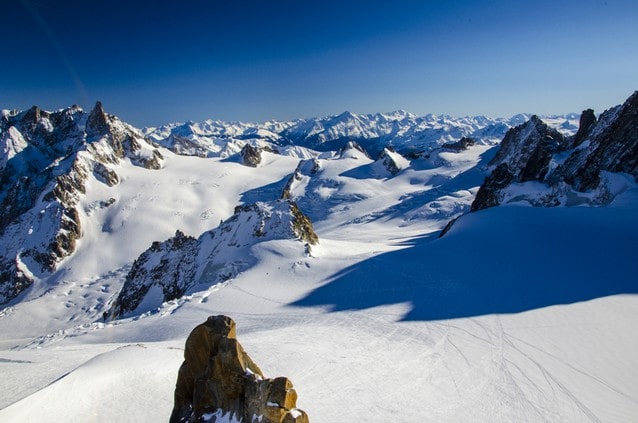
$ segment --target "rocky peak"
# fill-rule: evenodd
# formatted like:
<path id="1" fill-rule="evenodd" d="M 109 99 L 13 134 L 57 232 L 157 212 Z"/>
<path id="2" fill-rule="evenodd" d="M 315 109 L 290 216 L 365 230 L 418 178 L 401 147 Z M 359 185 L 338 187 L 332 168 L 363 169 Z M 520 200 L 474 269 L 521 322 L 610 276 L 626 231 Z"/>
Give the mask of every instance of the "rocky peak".
<path id="1" fill-rule="evenodd" d="M 577 190 L 582 192 L 595 189 L 599 186 L 601 179 L 601 171 L 629 173 L 638 179 L 638 91 L 635 91 L 621 106 L 605 111 L 597 122 L 590 126 L 587 137 L 590 142 L 587 148 L 577 149 L 556 171 L 555 179 L 563 179 Z"/>
<path id="2" fill-rule="evenodd" d="M 261 158 L 262 149 L 258 147 L 255 147 L 247 143 L 242 149 L 240 153 L 241 158 L 244 165 L 251 167 L 257 167 L 261 163 L 262 157 Z"/>
<path id="3" fill-rule="evenodd" d="M 293 191 L 296 184 L 317 174 L 321 169 L 321 164 L 319 160 L 315 158 L 304 160 L 300 161 L 295 170 L 288 180 L 282 192 L 281 199 L 293 199 Z"/>
<path id="4" fill-rule="evenodd" d="M 516 181 L 523 182 L 533 180 L 543 180 L 549 169 L 548 165 L 552 155 L 566 147 L 566 139 L 561 133 L 545 124 L 538 116 L 534 115 L 527 122 L 509 130 L 504 137 L 499 150 L 489 164 L 494 167 L 502 163 L 507 164 Z"/>
<path id="5" fill-rule="evenodd" d="M 137 165 L 155 169 L 161 167 L 162 154 L 144 141 L 138 131 L 105 112 L 98 101 L 89 115 L 76 106 L 54 112 L 46 112 L 35 106 L 23 113 L 3 113 L 0 132 L 0 145 L 5 146 L 0 153 L 0 252 L 0 303 L 4 303 L 27 287 L 34 278 L 55 270 L 59 261 L 75 251 L 76 242 L 82 235 L 79 202 L 91 177 L 109 186 L 115 186 L 119 181 L 115 168 L 126 155 Z"/>
<path id="6" fill-rule="evenodd" d="M 589 135 L 597 120 L 595 115 L 593 109 L 587 109 L 582 112 L 580 117 L 579 126 L 577 133 L 576 133 L 572 142 L 572 147 L 576 147 L 580 145 Z"/>
<path id="7" fill-rule="evenodd" d="M 361 145 L 354 141 L 349 141 L 339 150 L 338 155 L 341 158 L 358 158 L 357 152 L 361 153 L 367 158 L 371 158 L 367 152 Z"/>
<path id="8" fill-rule="evenodd" d="M 163 302 L 172 300 L 183 296 L 187 288 L 194 283 L 196 262 L 195 262 L 200 244 L 198 240 L 185 234 L 181 231 L 177 230 L 174 236 L 163 242 L 155 241 L 150 248 L 139 256 L 134 262 L 125 280 L 123 287 L 111 308 L 103 317 L 108 318 L 116 318 L 136 309 L 155 286 L 155 295 L 158 299 L 151 307 L 157 307 Z"/>
<path id="9" fill-rule="evenodd" d="M 101 102 L 97 101 L 94 107 L 89 114 L 86 125 L 86 130 L 87 136 L 92 137 L 99 137 L 104 135 L 109 132 L 109 123 L 108 118 L 104 110 Z"/>
<path id="10" fill-rule="evenodd" d="M 179 369 L 174 396 L 174 405 L 170 418 L 170 423 L 215 421 L 222 417 L 247 423 L 308 423 L 309 419 L 305 412 L 296 408 L 297 394 L 290 380 L 284 377 L 269 379 L 265 378 L 261 370 L 248 355 L 236 337 L 236 323 L 228 316 L 210 316 L 205 322 L 197 326 L 190 334 L 185 342 L 184 361 Z"/>
<path id="11" fill-rule="evenodd" d="M 22 115 L 20 122 L 21 123 L 26 126 L 29 125 L 33 125 L 37 124 L 40 120 L 42 111 L 39 107 L 34 105 Z"/>
<path id="12" fill-rule="evenodd" d="M 471 207 L 474 211 L 500 204 L 510 198 L 517 201 L 524 200 L 536 205 L 551 206 L 562 204 L 604 204 L 614 198 L 614 189 L 603 182 L 603 172 L 632 174 L 638 181 L 638 90 L 621 105 L 605 111 L 597 121 L 592 109 L 583 110 L 578 131 L 571 141 L 550 129 L 534 116 L 525 124 L 509 130 L 502 142 L 500 149 L 490 164 L 496 166 L 480 188 Z M 530 181 L 542 182 L 546 188 L 535 187 L 533 197 L 509 187 L 515 183 L 524 183 Z"/>
<path id="13" fill-rule="evenodd" d="M 381 152 L 378 157 L 376 162 L 380 164 L 384 169 L 392 175 L 396 175 L 403 169 L 408 166 L 409 166 L 409 162 L 392 148 L 385 147 Z"/>

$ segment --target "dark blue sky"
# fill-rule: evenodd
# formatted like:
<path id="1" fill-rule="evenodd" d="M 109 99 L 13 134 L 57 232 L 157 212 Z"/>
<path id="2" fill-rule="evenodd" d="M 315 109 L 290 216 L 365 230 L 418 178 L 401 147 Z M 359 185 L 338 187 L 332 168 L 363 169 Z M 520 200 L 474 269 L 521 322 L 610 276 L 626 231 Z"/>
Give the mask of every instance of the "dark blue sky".
<path id="1" fill-rule="evenodd" d="M 156 125 L 175 121 L 213 119 L 255 121 L 329 115 L 348 110 L 360 113 L 405 109 L 418 114 L 434 114 L 508 116 L 522 111 L 543 114 L 571 112 L 592 106 L 597 112 L 621 102 L 638 88 L 638 2 L 632 1 L 424 1 L 290 1 L 260 0 L 157 1 L 0 0 L 3 44 L 0 56 L 0 108 L 27 108 L 35 104 L 50 110 L 77 104 L 89 109 L 98 98 L 107 110 L 138 126 Z"/>

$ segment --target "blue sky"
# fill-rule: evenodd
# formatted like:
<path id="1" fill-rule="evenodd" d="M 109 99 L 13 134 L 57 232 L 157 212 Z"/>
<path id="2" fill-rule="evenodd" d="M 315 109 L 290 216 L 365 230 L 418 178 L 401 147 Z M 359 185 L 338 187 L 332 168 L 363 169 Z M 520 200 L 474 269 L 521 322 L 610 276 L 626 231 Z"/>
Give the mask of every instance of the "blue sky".
<path id="1" fill-rule="evenodd" d="M 3 45 L 0 55 L 0 108 L 25 109 L 35 104 L 50 110 L 77 104 L 89 109 L 97 99 L 103 102 L 106 110 L 139 127 L 176 121 L 213 119 L 255 121 L 331 115 L 347 110 L 358 113 L 404 109 L 420 115 L 427 114 L 510 116 L 521 111 L 542 114 L 577 112 L 590 106 L 598 112 L 621 102 L 638 88 L 638 1 L 410 1 L 406 0 L 353 2 L 346 1 L 264 0 L 153 1 L 1 0 Z"/>

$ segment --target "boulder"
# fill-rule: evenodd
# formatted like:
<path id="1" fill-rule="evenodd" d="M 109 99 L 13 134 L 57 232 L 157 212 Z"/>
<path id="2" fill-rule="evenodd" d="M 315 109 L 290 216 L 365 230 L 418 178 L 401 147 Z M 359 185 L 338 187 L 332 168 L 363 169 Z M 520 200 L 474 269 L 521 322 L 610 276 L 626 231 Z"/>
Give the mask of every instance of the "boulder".
<path id="1" fill-rule="evenodd" d="M 220 315 L 210 317 L 191 332 L 185 343 L 184 360 L 179 370 L 174 397 L 174 405 L 170 419 L 170 423 L 214 421 L 221 416 L 248 423 L 256 422 L 267 423 L 305 423 L 309 421 L 306 413 L 296 408 L 297 393 L 289 379 L 282 377 L 266 379 L 259 367 L 253 362 L 236 338 L 236 324 L 230 317 Z"/>

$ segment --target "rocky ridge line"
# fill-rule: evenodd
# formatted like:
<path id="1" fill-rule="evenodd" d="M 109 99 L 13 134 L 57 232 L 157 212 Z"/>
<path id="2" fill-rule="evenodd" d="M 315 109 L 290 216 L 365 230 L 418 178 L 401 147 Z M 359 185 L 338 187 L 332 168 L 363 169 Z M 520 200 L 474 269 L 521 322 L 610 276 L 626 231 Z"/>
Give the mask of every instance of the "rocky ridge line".
<path id="1" fill-rule="evenodd" d="M 572 137 L 565 137 L 534 116 L 527 122 L 507 132 L 496 155 L 489 164 L 493 170 L 485 179 L 471 207 L 472 212 L 508 202 L 524 200 L 535 206 L 548 206 L 585 204 L 604 205 L 611 201 L 617 194 L 607 181 L 607 173 L 625 173 L 638 180 L 638 90 L 622 104 L 606 111 L 597 120 L 591 108 L 582 112 L 579 131 Z M 541 183 L 536 186 L 527 186 L 534 192 L 528 195 L 521 188 L 527 182 Z"/>
<path id="2" fill-rule="evenodd" d="M 250 250 L 257 243 L 270 240 L 288 239 L 297 240 L 304 245 L 303 254 L 310 254 L 311 246 L 318 243 L 318 238 L 313 229 L 311 220 L 300 211 L 296 204 L 289 200 L 278 200 L 264 203 L 260 202 L 236 207 L 234 215 L 212 230 L 204 233 L 197 239 L 177 231 L 174 237 L 162 242 L 156 242 L 136 259 L 116 300 L 104 317 L 108 319 L 116 318 L 136 310 L 144 301 L 149 310 L 165 302 L 179 298 L 186 294 L 188 290 L 200 284 L 206 287 L 232 279 L 251 265 L 253 260 Z"/>

